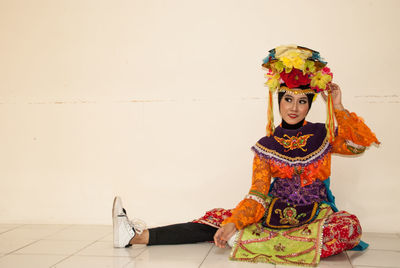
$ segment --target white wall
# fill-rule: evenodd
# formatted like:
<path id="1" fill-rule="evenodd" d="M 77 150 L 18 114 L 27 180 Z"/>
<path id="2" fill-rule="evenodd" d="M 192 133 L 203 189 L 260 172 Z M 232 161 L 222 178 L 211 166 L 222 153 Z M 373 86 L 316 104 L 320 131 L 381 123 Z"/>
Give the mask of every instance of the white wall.
<path id="1" fill-rule="evenodd" d="M 113 196 L 117 194 L 122 196 L 129 215 L 144 219 L 151 225 L 188 221 L 215 207 L 234 207 L 250 187 L 252 158 L 250 147 L 265 133 L 267 89 L 261 62 L 271 48 L 281 44 L 297 43 L 317 50 L 327 59 L 334 74 L 334 79 L 343 89 L 345 107 L 360 114 L 375 132 L 382 143 L 379 148 L 373 147 L 357 159 L 333 156 L 332 185 L 339 207 L 359 215 L 365 231 L 400 232 L 398 223 L 400 198 L 396 156 L 399 150 L 397 116 L 399 112 L 399 83 L 400 40 L 398 29 L 400 1 L 305 1 L 240 1 L 134 0 L 130 1 L 50 0 L 0 0 L 0 179 L 0 223 L 88 223 L 111 224 L 111 208 Z M 325 122 L 325 107 L 320 99 L 312 107 L 308 120 Z"/>

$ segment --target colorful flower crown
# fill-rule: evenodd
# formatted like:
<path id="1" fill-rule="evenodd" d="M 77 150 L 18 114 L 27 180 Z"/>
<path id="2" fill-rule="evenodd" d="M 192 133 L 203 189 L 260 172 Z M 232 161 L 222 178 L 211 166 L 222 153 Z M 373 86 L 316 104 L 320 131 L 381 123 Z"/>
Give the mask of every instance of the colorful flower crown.
<path id="1" fill-rule="evenodd" d="M 266 83 L 270 91 L 274 92 L 279 88 L 281 84 L 285 83 L 288 88 L 296 88 L 300 86 L 305 86 L 310 85 L 311 89 L 318 93 L 327 89 L 327 83 L 331 82 L 333 76 L 328 67 L 325 67 L 327 63 L 320 56 L 319 52 L 307 48 L 294 45 L 290 45 L 286 46 L 280 46 L 269 51 L 269 55 L 263 61 L 262 66 L 268 69 L 267 77 L 270 77 Z"/>
<path id="2" fill-rule="evenodd" d="M 267 136 L 273 135 L 274 131 L 273 106 L 272 95 L 276 90 L 283 91 L 289 91 L 296 94 L 307 94 L 318 93 L 324 91 L 328 91 L 327 108 L 327 119 L 326 123 L 327 135 L 331 143 L 334 139 L 334 128 L 333 107 L 332 98 L 327 86 L 332 80 L 333 75 L 328 67 L 326 67 L 327 63 L 320 56 L 319 52 L 304 47 L 292 45 L 277 47 L 269 51 L 269 55 L 263 61 L 262 66 L 268 69 L 267 75 L 268 79 L 266 83 L 269 89 L 268 119 L 267 130 Z"/>

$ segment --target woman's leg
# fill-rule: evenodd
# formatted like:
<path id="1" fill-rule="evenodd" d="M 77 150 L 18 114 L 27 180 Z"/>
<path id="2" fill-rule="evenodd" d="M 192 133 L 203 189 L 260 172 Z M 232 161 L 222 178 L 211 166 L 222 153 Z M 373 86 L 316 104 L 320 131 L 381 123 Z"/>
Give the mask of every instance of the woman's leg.
<path id="1" fill-rule="evenodd" d="M 201 242 L 212 241 L 217 228 L 205 224 L 189 222 L 187 223 L 176 224 L 154 228 L 152 228 L 145 230 L 141 234 L 137 234 L 131 239 L 130 244 L 163 245 L 181 244 Z"/>
<path id="2" fill-rule="evenodd" d="M 213 241 L 213 237 L 218 228 L 205 224 L 194 222 L 185 223 L 181 224 L 177 224 L 155 228 L 145 229 L 144 224 L 140 224 L 129 220 L 126 211 L 123 207 L 121 198 L 117 196 L 114 200 L 112 212 L 113 224 L 113 233 L 114 247 L 118 248 L 131 246 L 133 244 L 160 245 L 194 243 L 208 241 Z M 220 209 L 215 209 L 217 210 L 211 210 L 214 212 L 222 210 Z M 226 215 L 220 212 L 218 215 Z"/>
<path id="3" fill-rule="evenodd" d="M 205 224 L 195 223 L 185 223 L 183 224 L 178 224 L 167 226 L 148 229 L 144 230 L 142 234 L 138 234 L 133 238 L 131 240 L 129 244 L 131 245 L 135 244 L 158 245 L 182 244 L 209 241 L 213 241 L 214 236 L 218 228 L 210 226 Z M 228 245 L 232 247 L 238 232 L 237 231 L 233 237 L 228 241 Z"/>
<path id="4" fill-rule="evenodd" d="M 321 252 L 321 259 L 329 256 L 338 254 L 346 250 L 351 249 L 356 246 L 360 242 L 362 231 L 360 223 L 357 217 L 345 211 L 342 211 L 331 214 L 327 219 L 324 225 L 323 234 L 323 244 Z"/>

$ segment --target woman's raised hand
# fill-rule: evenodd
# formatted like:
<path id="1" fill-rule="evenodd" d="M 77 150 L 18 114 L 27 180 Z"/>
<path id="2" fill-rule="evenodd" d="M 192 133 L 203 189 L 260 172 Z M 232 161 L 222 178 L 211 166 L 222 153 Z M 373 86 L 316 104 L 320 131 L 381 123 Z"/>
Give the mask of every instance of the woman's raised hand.
<path id="1" fill-rule="evenodd" d="M 344 108 L 342 102 L 342 95 L 340 87 L 337 84 L 333 83 L 329 83 L 328 85 L 327 83 L 328 91 L 330 91 L 331 92 L 334 109 L 339 110 L 344 110 Z M 327 95 L 325 92 L 321 92 L 321 95 L 326 102 L 327 99 Z"/>
<path id="2" fill-rule="evenodd" d="M 214 238 L 215 245 L 221 248 L 225 248 L 226 245 L 228 240 L 234 235 L 237 230 L 235 224 L 233 223 L 228 223 L 222 227 L 215 233 Z"/>

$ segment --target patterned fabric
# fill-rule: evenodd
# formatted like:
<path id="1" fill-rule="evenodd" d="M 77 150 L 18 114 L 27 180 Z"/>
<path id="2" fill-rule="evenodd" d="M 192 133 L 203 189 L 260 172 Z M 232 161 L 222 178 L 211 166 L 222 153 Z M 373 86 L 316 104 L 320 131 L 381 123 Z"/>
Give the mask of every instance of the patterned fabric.
<path id="1" fill-rule="evenodd" d="M 219 228 L 224 220 L 230 217 L 232 214 L 230 209 L 229 209 L 216 208 L 209 211 L 207 211 L 205 215 L 200 218 L 193 221 L 192 222 L 205 224 L 214 227 Z"/>
<path id="2" fill-rule="evenodd" d="M 317 202 L 327 201 L 327 195 L 326 188 L 323 182 L 317 179 L 313 184 L 302 187 L 301 185 L 300 178 L 296 176 L 292 179 L 282 179 L 278 178 L 274 180 L 273 186 L 272 186 L 269 194 L 273 197 L 279 197 L 281 201 L 284 201 L 292 205 L 308 205 Z"/>
<path id="3" fill-rule="evenodd" d="M 327 153 L 327 148 L 329 144 L 326 139 L 326 129 L 324 124 L 307 122 L 303 126 L 297 129 L 285 129 L 280 126 L 276 128 L 273 136 L 267 137 L 267 136 L 260 139 L 253 148 L 256 152 L 267 158 L 282 162 L 288 164 L 295 165 L 299 164 L 304 166 L 315 160 L 315 159 Z M 304 140 L 300 146 L 297 140 L 302 137 L 307 137 L 307 139 L 301 138 Z"/>
<path id="4" fill-rule="evenodd" d="M 368 147 L 373 143 L 380 144 L 375 135 L 364 122 L 362 118 L 358 116 L 354 113 L 351 113 L 346 110 L 340 111 L 336 109 L 335 114 L 338 124 L 338 134 L 333 143 L 333 153 L 346 154 L 358 154 L 364 151 L 361 147 Z M 352 146 L 354 147 L 359 150 L 353 150 Z M 359 146 L 354 146 L 354 144 L 357 145 Z"/>
<path id="5" fill-rule="evenodd" d="M 333 255 L 341 253 L 343 251 L 354 248 L 360 242 L 362 231 L 360 223 L 357 217 L 345 211 L 341 211 L 333 214 L 329 216 L 325 222 L 323 232 L 323 245 L 321 253 L 321 258 L 324 258 Z"/>
<path id="6" fill-rule="evenodd" d="M 261 198 L 260 196 L 252 194 L 247 194 L 245 197 L 245 199 L 250 199 L 255 201 L 261 204 L 264 208 L 265 209 L 266 209 L 268 205 L 265 199 L 266 198 Z"/>
<path id="7" fill-rule="evenodd" d="M 296 227 L 308 223 L 315 218 L 319 205 L 316 201 L 312 204 L 302 205 L 291 205 L 286 202 L 282 202 L 279 198 L 274 198 L 269 197 L 270 205 L 267 209 L 265 216 L 262 221 L 262 225 L 265 227 L 276 228 L 281 228 L 279 229 Z"/>
<path id="8" fill-rule="evenodd" d="M 246 198 L 242 200 L 232 214 L 232 216 L 224 221 L 224 224 L 231 222 L 233 222 L 237 229 L 241 229 L 248 225 L 252 223 L 257 222 L 264 216 L 265 210 L 264 206 L 258 202 L 251 199 Z M 268 194 L 270 185 L 270 173 L 269 166 L 266 160 L 262 158 L 257 155 L 255 155 L 253 163 L 253 167 L 252 184 L 251 188 L 249 192 L 251 194 L 257 193 L 260 195 L 265 196 Z"/>
<path id="9" fill-rule="evenodd" d="M 322 233 L 323 227 L 326 217 L 332 213 L 330 206 L 324 203 L 320 207 L 320 211 L 317 217 L 313 222 L 294 228 L 278 230 L 264 227 L 259 223 L 253 224 L 239 231 L 239 233 L 232 250 L 230 258 L 236 260 L 254 262 L 268 262 L 276 264 L 287 264 L 307 266 L 316 266 L 319 262 L 320 258 Z"/>
<path id="10" fill-rule="evenodd" d="M 358 245 L 361 237 L 362 231 L 360 223 L 356 216 L 344 211 L 341 211 L 328 215 L 325 221 L 322 236 L 322 245 L 320 257 L 325 258 L 329 256 L 338 254 L 344 251 L 352 248 Z M 219 228 L 224 220 L 231 215 L 231 210 L 228 210 L 219 208 L 208 211 L 203 217 L 193 221 L 194 222 L 205 224 L 214 227 Z M 309 233 L 309 228 L 305 226 L 301 226 L 302 228 L 301 234 L 305 235 Z M 270 233 L 273 234 L 278 230 L 271 229 Z M 260 229 L 265 230 L 268 229 L 261 226 Z M 262 260 L 262 258 L 258 258 L 258 262 Z M 277 248 L 281 247 L 278 243 Z"/>
<path id="11" fill-rule="evenodd" d="M 309 134 L 300 136 L 301 132 L 298 132 L 296 136 L 291 136 L 291 137 L 286 134 L 284 134 L 282 138 L 275 136 L 274 135 L 275 140 L 285 148 L 284 152 L 287 152 L 291 150 L 300 149 L 304 151 L 305 152 L 308 150 L 303 148 L 307 145 L 307 140 L 314 134 Z"/>
<path id="12" fill-rule="evenodd" d="M 325 125 L 320 123 L 315 123 L 306 122 L 306 124 L 297 129 L 285 129 L 281 127 L 277 127 L 273 136 L 260 139 L 252 149 L 259 156 L 267 160 L 273 177 L 284 178 L 292 178 L 295 176 L 300 176 L 301 186 L 311 185 L 315 180 L 323 180 L 329 177 L 330 173 L 331 153 L 332 147 L 327 137 Z M 291 137 L 301 135 L 311 135 L 308 139 L 305 146 L 289 151 L 274 138 L 276 137 L 280 138 L 287 136 Z"/>
<path id="13" fill-rule="evenodd" d="M 256 191 L 267 196 L 270 185 L 271 177 L 286 179 L 292 179 L 296 177 L 300 177 L 300 186 L 303 187 L 325 180 L 330 176 L 331 170 L 331 153 L 350 154 L 354 154 L 358 152 L 349 146 L 349 141 L 361 146 L 370 146 L 373 142 L 380 144 L 375 135 L 356 114 L 345 111 L 334 111 L 338 122 L 338 133 L 333 143 L 329 143 L 326 137 L 326 130 L 324 124 L 319 124 L 307 123 L 302 127 L 296 130 L 290 130 L 279 127 L 275 130 L 274 135 L 280 135 L 277 137 L 283 137 L 283 135 L 296 136 L 300 131 L 302 135 L 313 134 L 307 141 L 306 146 L 302 147 L 305 151 L 299 148 L 285 152 L 285 148 L 272 137 L 263 137 L 253 148 L 255 153 L 253 165 L 253 176 L 250 191 Z M 230 222 L 234 223 L 237 228 L 241 229 L 250 224 L 259 222 L 265 212 L 264 207 L 259 203 L 250 199 L 243 199 L 232 212 L 232 216 L 222 223 L 225 224 Z"/>

